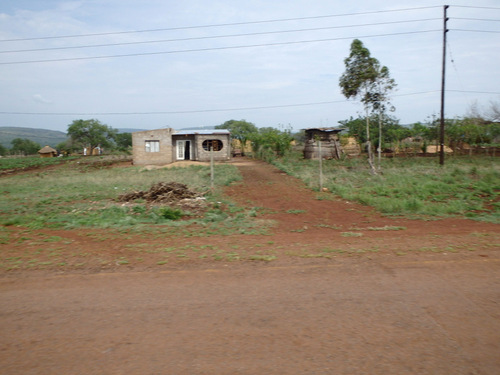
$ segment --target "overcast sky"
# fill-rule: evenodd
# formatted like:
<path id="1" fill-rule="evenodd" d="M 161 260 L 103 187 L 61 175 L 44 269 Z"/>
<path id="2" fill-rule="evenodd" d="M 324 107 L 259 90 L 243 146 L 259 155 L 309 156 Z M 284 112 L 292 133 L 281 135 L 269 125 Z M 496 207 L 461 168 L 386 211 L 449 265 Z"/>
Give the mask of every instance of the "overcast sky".
<path id="1" fill-rule="evenodd" d="M 362 111 L 361 105 L 342 96 L 338 84 L 352 40 L 358 37 L 382 65 L 387 66 L 398 86 L 391 99 L 396 109 L 393 114 L 403 125 L 426 120 L 440 114 L 440 99 L 443 28 L 443 2 L 430 0 L 398 1 L 340 0 L 94 0 L 69 1 L 56 0 L 1 0 L 0 8 L 0 126 L 33 127 L 65 131 L 72 120 L 95 118 L 114 128 L 153 129 L 171 127 L 176 129 L 217 125 L 231 119 L 244 119 L 258 126 L 291 127 L 294 131 L 310 127 L 339 126 L 338 121 L 358 116 Z M 472 103 L 486 108 L 492 100 L 500 103 L 500 2 L 496 0 L 456 0 L 449 6 L 445 115 L 451 118 L 465 115 Z"/>

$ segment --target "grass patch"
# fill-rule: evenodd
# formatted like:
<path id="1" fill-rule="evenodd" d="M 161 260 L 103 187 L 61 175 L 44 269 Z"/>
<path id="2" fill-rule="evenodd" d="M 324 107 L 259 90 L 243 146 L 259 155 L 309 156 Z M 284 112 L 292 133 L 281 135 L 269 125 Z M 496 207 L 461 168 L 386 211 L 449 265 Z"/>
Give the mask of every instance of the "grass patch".
<path id="1" fill-rule="evenodd" d="M 363 236 L 363 234 L 358 232 L 342 232 L 341 235 L 343 237 L 359 237 Z"/>
<path id="2" fill-rule="evenodd" d="M 37 173 L 28 173 L 2 177 L 2 195 L 0 195 L 0 226 L 24 226 L 31 230 L 45 228 L 69 229 L 86 228 L 100 228 L 126 230 L 130 233 L 144 232 L 182 236 L 209 236 L 213 234 L 231 235 L 236 233 L 243 234 L 265 234 L 270 223 L 256 219 L 258 209 L 254 208 L 247 210 L 227 201 L 221 194 L 221 188 L 241 179 L 241 175 L 235 165 L 215 165 L 215 190 L 210 190 L 210 167 L 197 165 L 185 168 L 172 168 L 147 171 L 137 167 L 115 168 L 86 168 L 84 174 L 76 163 L 68 163 L 62 167 L 45 171 L 43 176 Z M 184 183 L 191 190 L 204 194 L 207 204 L 203 212 L 184 210 L 179 208 L 162 206 L 152 206 L 143 201 L 135 201 L 129 204 L 120 203 L 116 200 L 119 195 L 128 192 L 146 190 L 159 181 Z M 60 238 L 45 238 L 43 242 L 59 242 Z M 8 242 L 8 237 L 1 233 L 0 242 Z"/>
<path id="3" fill-rule="evenodd" d="M 462 157 L 447 158 L 445 166 L 440 166 L 435 158 L 395 158 L 382 160 L 382 173 L 376 176 L 372 176 L 365 159 L 325 160 L 323 163 L 323 185 L 335 195 L 347 200 L 371 206 L 386 215 L 425 219 L 458 216 L 481 221 L 500 223 L 500 163 L 493 158 L 484 156 Z M 273 164 L 285 172 L 302 180 L 312 189 L 319 190 L 319 185 L 317 161 L 303 159 L 300 153 L 291 153 L 285 157 L 274 160 Z"/>

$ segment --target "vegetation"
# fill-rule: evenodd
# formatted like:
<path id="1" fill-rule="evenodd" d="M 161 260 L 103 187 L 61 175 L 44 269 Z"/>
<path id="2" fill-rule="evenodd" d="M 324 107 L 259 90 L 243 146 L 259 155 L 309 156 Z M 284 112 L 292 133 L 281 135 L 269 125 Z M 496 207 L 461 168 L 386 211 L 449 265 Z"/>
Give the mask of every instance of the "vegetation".
<path id="1" fill-rule="evenodd" d="M 382 117 L 386 110 L 389 103 L 388 95 L 396 86 L 395 82 L 390 76 L 388 67 L 382 66 L 376 58 L 372 57 L 369 51 L 360 40 L 356 39 L 351 43 L 350 54 L 344 61 L 347 70 L 340 76 L 339 83 L 343 94 L 347 99 L 352 98 L 357 98 L 364 104 L 366 115 L 366 144 L 368 155 L 368 161 L 373 174 L 377 174 L 373 162 L 373 156 L 371 147 L 370 124 L 370 111 L 378 113 L 379 125 L 378 132 L 381 143 L 382 125 Z M 381 150 L 381 145 L 379 142 L 379 157 Z"/>
<path id="2" fill-rule="evenodd" d="M 58 164 L 62 163 L 75 159 L 74 157 L 66 158 L 43 158 L 31 156 L 32 157 L 14 158 L 0 158 L 0 171 L 11 170 L 19 170 L 28 169 L 46 166 Z"/>
<path id="3" fill-rule="evenodd" d="M 77 145 L 81 148 L 87 147 L 90 148 L 89 154 L 92 154 L 92 150 L 97 147 L 110 147 L 113 145 L 117 132 L 117 131 L 95 119 L 85 120 L 79 119 L 81 120 L 74 120 L 68 127 L 67 133 L 71 140 L 72 145 Z"/>
<path id="4" fill-rule="evenodd" d="M 370 119 L 370 133 L 375 135 L 371 138 L 376 142 L 380 142 L 382 149 L 404 152 L 425 153 L 428 145 L 437 145 L 439 126 L 438 121 L 430 120 L 424 123 L 419 122 L 406 126 L 400 125 L 396 118 L 386 115 L 381 116 L 384 131 L 380 138 L 377 132 L 377 115 L 373 114 Z M 445 119 L 445 125 L 446 129 L 445 144 L 457 153 L 472 153 L 472 148 L 485 148 L 498 146 L 500 139 L 500 123 L 491 122 L 483 118 L 464 117 L 453 119 Z M 366 142 L 366 119 L 363 117 L 351 118 L 347 120 L 340 121 L 341 126 L 347 129 L 346 135 L 354 137 L 361 143 Z"/>
<path id="5" fill-rule="evenodd" d="M 245 120 L 239 120 L 241 121 L 234 120 L 230 120 L 220 125 L 216 126 L 216 129 L 228 129 L 231 133 L 231 138 L 238 140 L 241 146 L 241 152 L 243 156 L 245 153 L 245 147 L 254 135 L 258 133 L 258 128 L 252 123 Z"/>
<path id="6" fill-rule="evenodd" d="M 41 148 L 39 144 L 28 139 L 17 138 L 13 140 L 12 141 L 12 147 L 11 152 L 12 154 L 23 155 L 32 155 L 37 153 Z"/>
<path id="7" fill-rule="evenodd" d="M 368 205 L 387 215 L 402 215 L 409 217 L 429 219 L 450 216 L 464 216 L 472 219 L 500 223 L 500 165 L 493 157 L 450 157 L 445 167 L 438 165 L 433 158 L 401 158 L 383 159 L 382 163 L 384 171 L 383 175 L 371 175 L 359 159 L 348 159 L 340 161 L 330 160 L 323 161 L 323 186 L 333 193 L 347 200 Z M 318 189 L 319 183 L 316 161 L 304 160 L 299 153 L 292 153 L 273 162 L 277 167 L 290 174 L 301 179 L 311 188 Z"/>
<path id="8" fill-rule="evenodd" d="M 0 126 L 0 145 L 9 150 L 12 146 L 12 140 L 16 138 L 28 139 L 41 145 L 42 146 L 48 145 L 55 148 L 56 145 L 66 140 L 67 136 L 64 132 L 45 129 L 37 129 L 33 128 Z"/>
<path id="9" fill-rule="evenodd" d="M 290 151 L 294 139 L 289 129 L 283 131 L 270 127 L 260 128 L 257 133 L 253 134 L 251 137 L 252 147 L 254 156 L 267 161 L 272 160 L 276 157 L 283 157 L 286 153 Z"/>
<path id="10" fill-rule="evenodd" d="M 172 230 L 171 235 L 180 234 L 198 236 L 208 233 L 230 234 L 235 233 L 262 233 L 258 222 L 251 213 L 237 207 L 220 196 L 217 189 L 210 193 L 210 175 L 208 166 L 194 166 L 186 168 L 172 168 L 150 171 L 144 171 L 137 167 L 117 168 L 98 168 L 88 169 L 89 165 L 73 163 L 59 168 L 38 173 L 22 174 L 2 178 L 2 195 L 0 199 L 0 226 L 18 225 L 32 229 L 41 228 L 130 228 L 144 230 Z M 116 201 L 119 195 L 130 191 L 145 190 L 158 181 L 174 181 L 186 184 L 191 189 L 205 194 L 208 205 L 201 215 L 198 210 L 147 204 L 143 201 L 136 201 L 126 204 Z M 238 169 L 231 165 L 215 165 L 216 186 L 224 186 L 241 179 Z"/>

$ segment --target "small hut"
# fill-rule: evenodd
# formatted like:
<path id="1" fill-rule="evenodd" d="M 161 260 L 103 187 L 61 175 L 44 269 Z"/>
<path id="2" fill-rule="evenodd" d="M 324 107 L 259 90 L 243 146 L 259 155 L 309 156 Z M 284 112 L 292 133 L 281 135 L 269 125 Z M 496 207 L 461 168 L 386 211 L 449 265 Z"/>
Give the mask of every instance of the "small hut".
<path id="1" fill-rule="evenodd" d="M 304 159 L 319 159 L 320 151 L 321 147 L 321 155 L 323 159 L 339 159 L 343 153 L 338 134 L 344 129 L 338 128 L 310 128 L 305 130 L 306 139 L 304 149 Z"/>
<path id="2" fill-rule="evenodd" d="M 57 156 L 58 152 L 50 146 L 47 145 L 38 151 L 40 157 L 44 158 L 49 157 L 53 157 Z"/>

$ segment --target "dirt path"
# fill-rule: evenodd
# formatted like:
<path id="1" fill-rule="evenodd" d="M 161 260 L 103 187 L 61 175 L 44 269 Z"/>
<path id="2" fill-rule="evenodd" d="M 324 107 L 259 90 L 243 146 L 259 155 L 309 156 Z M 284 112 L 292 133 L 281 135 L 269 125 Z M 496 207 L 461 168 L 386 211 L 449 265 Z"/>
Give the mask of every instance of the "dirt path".
<path id="1" fill-rule="evenodd" d="M 173 258 L 169 264 L 158 265 L 158 254 L 152 251 L 161 245 L 181 249 L 187 239 L 140 237 L 108 238 L 104 232 L 41 231 L 22 241 L 23 233 L 13 235 L 10 242 L 0 244 L 1 254 L 16 254 L 40 248 L 42 239 L 61 238 L 52 252 L 72 251 L 85 266 L 61 270 L 42 266 L 36 271 L 3 272 L 0 283 L 0 374 L 205 374 L 496 374 L 500 373 L 500 263 L 497 226 L 465 220 L 444 220 L 432 222 L 387 219 L 367 208 L 308 191 L 301 183 L 266 164 L 237 158 L 236 164 L 244 176 L 244 182 L 227 188 L 227 194 L 246 207 L 260 207 L 258 218 L 277 222 L 270 234 L 265 236 L 222 236 L 190 238 L 188 244 L 199 255 L 209 251 L 202 244 L 226 251 L 274 257 L 272 262 L 238 261 L 217 261 L 212 258 Z M 141 262 L 121 265 L 117 260 L 136 254 L 139 249 L 149 249 L 140 253 Z M 106 262 L 100 264 L 83 263 L 88 257 L 98 255 Z"/>
<path id="2" fill-rule="evenodd" d="M 401 254 L 408 255 L 448 249 L 452 253 L 461 249 L 468 249 L 461 254 L 466 256 L 469 251 L 498 250 L 500 237 L 498 225 L 476 222 L 464 219 L 451 219 L 432 221 L 397 219 L 384 217 L 368 207 L 334 198 L 330 193 L 317 193 L 306 188 L 303 183 L 291 177 L 266 163 L 237 158 L 236 164 L 244 177 L 244 183 L 227 188 L 227 193 L 241 204 L 249 206 L 253 205 L 266 208 L 264 218 L 275 220 L 278 224 L 273 233 L 273 241 L 293 247 L 309 246 L 316 249 L 329 248 L 355 252 L 370 249 L 381 254 Z"/>

